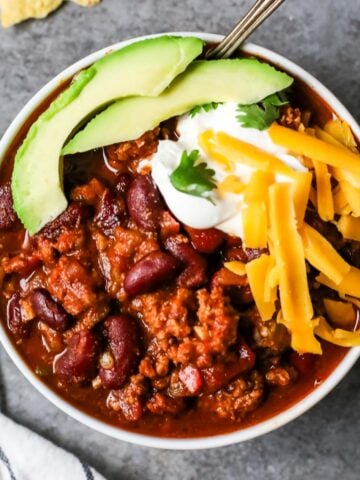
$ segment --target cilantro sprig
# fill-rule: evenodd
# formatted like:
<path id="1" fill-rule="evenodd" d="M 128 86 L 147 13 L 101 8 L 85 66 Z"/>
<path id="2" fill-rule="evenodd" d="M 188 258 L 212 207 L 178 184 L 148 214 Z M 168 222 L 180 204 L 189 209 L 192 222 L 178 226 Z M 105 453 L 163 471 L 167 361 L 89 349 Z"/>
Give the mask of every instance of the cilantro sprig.
<path id="1" fill-rule="evenodd" d="M 287 104 L 288 102 L 285 92 L 278 92 L 267 97 L 257 104 L 245 105 L 238 105 L 237 113 L 238 111 L 237 119 L 243 128 L 253 128 L 259 130 L 266 130 L 273 122 L 279 118 L 280 114 L 280 107 Z"/>
<path id="2" fill-rule="evenodd" d="M 176 169 L 170 174 L 170 181 L 175 188 L 180 191 L 194 196 L 206 198 L 208 200 L 213 203 L 212 199 L 208 195 L 212 190 L 216 188 L 216 183 L 214 179 L 215 173 L 213 169 L 208 168 L 206 162 L 197 163 L 199 156 L 199 150 L 194 150 L 189 153 L 186 151 L 183 152 L 181 158 L 180 163 Z"/>
<path id="3" fill-rule="evenodd" d="M 190 117 L 193 118 L 202 111 L 209 112 L 213 110 L 216 110 L 221 103 L 215 102 L 211 102 L 206 104 L 200 105 L 198 105 L 192 108 L 189 113 Z"/>

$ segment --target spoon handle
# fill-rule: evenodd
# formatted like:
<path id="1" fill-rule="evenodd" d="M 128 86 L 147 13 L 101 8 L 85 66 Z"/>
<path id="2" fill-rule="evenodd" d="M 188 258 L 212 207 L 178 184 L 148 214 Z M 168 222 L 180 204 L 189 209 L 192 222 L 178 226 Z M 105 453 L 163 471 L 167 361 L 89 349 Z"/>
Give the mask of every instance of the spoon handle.
<path id="1" fill-rule="evenodd" d="M 264 22 L 285 0 L 257 0 L 251 9 L 247 13 L 216 47 L 208 51 L 206 57 L 209 59 L 227 58 L 231 56 L 254 30 Z"/>

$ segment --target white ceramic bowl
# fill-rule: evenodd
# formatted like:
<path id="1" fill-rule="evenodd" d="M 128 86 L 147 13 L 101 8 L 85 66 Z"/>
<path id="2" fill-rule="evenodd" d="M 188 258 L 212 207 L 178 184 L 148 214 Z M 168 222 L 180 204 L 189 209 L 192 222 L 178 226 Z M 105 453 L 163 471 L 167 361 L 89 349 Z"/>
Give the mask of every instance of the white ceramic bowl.
<path id="1" fill-rule="evenodd" d="M 175 439 L 156 437 L 130 432 L 98 420 L 84 413 L 68 403 L 40 381 L 23 360 L 10 341 L 4 328 L 0 325 L 0 339 L 4 347 L 18 368 L 35 388 L 50 401 L 64 412 L 84 424 L 93 429 L 117 439 L 144 446 L 168 449 L 203 449 L 223 446 L 240 442 L 262 435 L 280 427 L 301 415 L 317 403 L 333 389 L 346 374 L 360 356 L 360 347 L 351 349 L 335 370 L 331 374 L 321 385 L 292 407 L 273 417 L 256 425 L 230 433 L 215 436 L 185 439 Z M 75 73 L 91 64 L 110 51 L 121 48 L 128 44 L 147 37 L 141 37 L 118 43 L 88 56 L 66 69 L 47 84 L 27 103 L 13 121 L 0 142 L 0 163 L 13 140 L 25 122 L 38 106 L 64 81 L 72 77 Z M 330 106 L 336 114 L 347 122 L 351 127 L 355 135 L 360 139 L 360 127 L 348 111 L 331 92 L 312 76 L 300 67 L 281 56 L 260 46 L 248 43 L 244 48 L 247 53 L 261 57 L 302 80 L 316 91 Z M 198 36 L 208 42 L 217 42 L 221 40 L 221 35 L 187 32 L 173 32 L 169 34 L 184 36 Z"/>

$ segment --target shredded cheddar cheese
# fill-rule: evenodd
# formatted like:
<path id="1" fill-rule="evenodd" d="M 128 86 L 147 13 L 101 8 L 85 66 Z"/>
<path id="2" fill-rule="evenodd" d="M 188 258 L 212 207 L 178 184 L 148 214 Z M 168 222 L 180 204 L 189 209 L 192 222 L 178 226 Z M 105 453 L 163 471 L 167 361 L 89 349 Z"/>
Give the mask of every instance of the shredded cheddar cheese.
<path id="1" fill-rule="evenodd" d="M 315 328 L 316 335 L 325 340 L 336 345 L 344 347 L 349 347 L 360 346 L 360 331 L 356 331 L 354 332 L 342 329 L 334 329 L 326 322 L 325 318 L 320 316 L 318 319 L 318 324 Z"/>
<path id="2" fill-rule="evenodd" d="M 270 320 L 273 316 L 275 312 L 275 303 L 277 296 L 277 291 L 276 286 L 269 289 L 269 283 L 267 279 L 275 263 L 273 259 L 270 255 L 264 254 L 245 265 L 247 275 L 251 291 L 255 301 L 256 306 L 263 321 Z"/>
<path id="3" fill-rule="evenodd" d="M 343 194 L 346 200 L 350 207 L 353 216 L 360 217 L 360 190 L 345 180 L 339 180 L 339 187 Z"/>
<path id="4" fill-rule="evenodd" d="M 279 273 L 279 286 L 280 300 L 282 312 L 281 321 L 289 330 L 291 334 L 291 345 L 295 351 L 321 354 L 321 345 L 314 336 L 313 309 L 309 293 L 303 245 L 302 240 L 297 230 L 291 184 L 284 183 L 282 184 L 274 184 L 269 187 L 269 210 L 271 247 Z"/>
<path id="5" fill-rule="evenodd" d="M 316 277 L 317 282 L 326 286 L 334 290 L 339 292 L 340 295 L 349 295 L 355 297 L 360 298 L 360 269 L 355 267 L 351 266 L 349 272 L 345 276 L 343 280 L 338 284 L 335 283 L 326 276 L 325 274 L 321 273 Z"/>
<path id="6" fill-rule="evenodd" d="M 320 218 L 325 221 L 329 221 L 333 220 L 334 216 L 334 209 L 332 192 L 331 185 L 331 175 L 326 164 L 313 159 L 313 166 L 314 164 L 316 182 L 317 198 L 317 208 Z"/>
<path id="7" fill-rule="evenodd" d="M 227 175 L 222 182 L 218 183 L 218 190 L 221 194 L 226 193 L 231 193 L 238 194 L 243 193 L 246 187 L 246 185 L 235 175 Z"/>
<path id="8" fill-rule="evenodd" d="M 247 248 L 266 248 L 268 237 L 268 222 L 267 205 L 268 187 L 274 180 L 273 174 L 259 170 L 256 170 L 253 174 L 244 194 L 245 200 L 245 205 L 242 209 L 243 231 L 243 237 L 244 243 Z"/>
<path id="9" fill-rule="evenodd" d="M 342 215 L 340 219 L 338 220 L 337 225 L 338 230 L 341 232 L 343 237 L 350 240 L 360 241 L 360 218 L 356 218 L 352 216 L 348 215 Z"/>
<path id="10" fill-rule="evenodd" d="M 234 170 L 234 161 L 222 153 L 221 153 L 216 149 L 215 138 L 215 134 L 213 130 L 208 130 L 201 133 L 198 138 L 198 142 L 201 148 L 203 149 L 207 156 L 211 158 L 220 165 L 224 167 L 224 170 L 230 172 Z"/>
<path id="11" fill-rule="evenodd" d="M 360 173 L 360 154 L 351 151 L 342 146 L 334 145 L 301 132 L 296 131 L 286 127 L 273 123 L 268 131 L 271 138 L 276 144 L 287 148 L 292 152 L 297 154 L 302 155 L 334 167 L 339 167 L 347 170 L 351 172 Z"/>
<path id="12" fill-rule="evenodd" d="M 351 303 L 347 302 L 333 300 L 326 298 L 324 300 L 324 305 L 326 313 L 330 321 L 339 327 L 352 328 L 354 324 L 355 318 L 355 312 L 354 307 Z"/>
<path id="13" fill-rule="evenodd" d="M 239 261 L 232 261 L 228 262 L 225 262 L 224 265 L 228 270 L 237 275 L 242 276 L 246 274 L 246 267 L 244 263 Z"/>
<path id="14" fill-rule="evenodd" d="M 293 195 L 294 202 L 297 222 L 298 228 L 303 224 L 306 209 L 309 199 L 310 192 L 311 186 L 312 174 L 309 172 L 294 172 Z"/>
<path id="15" fill-rule="evenodd" d="M 316 230 L 309 225 L 304 223 L 300 231 L 300 234 L 303 242 L 305 257 L 309 262 L 313 266 L 337 285 L 339 285 L 350 271 L 351 266 L 339 255 L 331 244 Z"/>
<path id="16" fill-rule="evenodd" d="M 333 191 L 333 195 L 334 213 L 342 215 L 346 215 L 350 214 L 351 210 L 351 209 L 343 192 L 339 186 L 337 186 Z"/>
<path id="17" fill-rule="evenodd" d="M 353 151 L 357 153 L 357 147 L 356 142 L 351 130 L 350 126 L 344 121 L 338 118 L 330 120 L 326 123 L 324 127 L 324 131 L 337 141 Z"/>
<path id="18" fill-rule="evenodd" d="M 201 146 L 205 145 L 205 150 L 211 159 L 224 159 L 231 164 L 237 163 L 241 163 L 254 169 L 271 172 L 275 174 L 278 173 L 292 178 L 294 172 L 292 168 L 283 163 L 280 159 L 251 144 L 242 141 L 223 132 L 207 131 L 201 134 L 202 140 Z"/>

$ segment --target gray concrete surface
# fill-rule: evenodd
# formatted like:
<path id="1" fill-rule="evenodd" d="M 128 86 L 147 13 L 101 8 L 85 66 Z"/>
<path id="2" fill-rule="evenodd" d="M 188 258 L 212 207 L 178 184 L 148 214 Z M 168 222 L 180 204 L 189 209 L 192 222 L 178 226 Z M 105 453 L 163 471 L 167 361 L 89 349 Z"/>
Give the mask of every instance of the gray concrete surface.
<path id="1" fill-rule="evenodd" d="M 6 413 L 65 448 L 74 452 L 93 465 L 110 480 L 163 480 L 219 479 L 274 480 L 300 479 L 321 480 L 359 480 L 360 473 L 360 364 L 356 366 L 343 382 L 320 404 L 291 424 L 271 434 L 243 444 L 210 451 L 194 452 L 172 452 L 132 446 L 94 432 L 71 419 L 54 407 L 31 387 L 0 348 L 0 368 L 6 392 Z M 93 10 L 85 10 L 69 3 L 44 21 L 38 22 L 30 21 L 18 27 L 5 31 L 0 29 L 0 135 L 4 132 L 9 123 L 24 104 L 43 84 L 69 64 L 89 53 L 119 40 L 146 33 L 180 30 L 226 32 L 251 2 L 247 0 L 104 0 L 102 4 Z M 360 56 L 360 0 L 287 0 L 286 4 L 253 36 L 253 40 L 277 51 L 305 67 L 327 85 L 360 120 Z"/>

